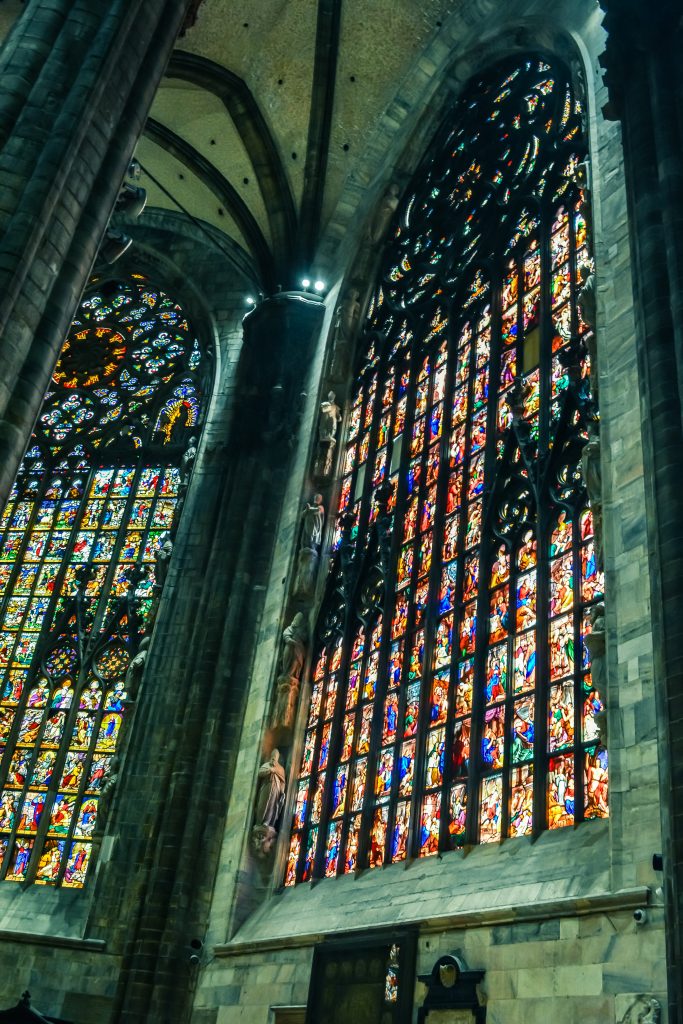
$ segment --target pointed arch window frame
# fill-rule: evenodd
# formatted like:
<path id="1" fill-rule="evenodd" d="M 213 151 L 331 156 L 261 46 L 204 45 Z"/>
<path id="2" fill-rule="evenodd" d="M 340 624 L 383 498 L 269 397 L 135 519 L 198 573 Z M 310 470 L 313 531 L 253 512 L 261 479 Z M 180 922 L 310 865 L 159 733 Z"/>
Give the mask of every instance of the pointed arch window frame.
<path id="1" fill-rule="evenodd" d="M 382 448 L 381 436 L 393 438 L 400 398 L 392 394 L 389 403 L 383 403 L 384 368 L 400 346 L 397 325 L 405 317 L 407 328 L 419 329 L 410 317 L 411 308 L 390 300 L 391 276 L 386 273 L 392 258 L 385 254 L 382 282 L 375 294 L 361 344 L 361 365 L 356 374 L 358 401 L 350 400 L 344 424 L 345 445 L 340 454 L 339 482 L 341 502 L 334 529 L 332 566 L 321 611 L 318 617 L 316 648 L 313 656 L 312 705 L 304 742 L 303 760 L 294 787 L 294 823 L 284 884 L 374 865 L 372 816 L 379 804 L 376 783 L 383 725 L 380 709 L 387 695 L 391 660 L 392 634 L 387 618 L 393 613 L 397 587 L 394 573 L 399 555 L 401 529 L 405 521 L 409 483 L 406 474 L 408 460 L 405 450 L 401 452 L 398 493 L 383 496 L 385 476 L 379 463 L 371 464 Z M 588 385 L 588 370 L 584 347 L 587 325 L 581 321 L 578 309 L 578 255 L 591 258 L 584 239 L 578 245 L 576 235 L 577 214 L 588 209 L 587 189 L 578 185 L 576 170 L 580 160 L 588 158 L 587 141 L 581 139 L 581 112 L 574 99 L 567 117 L 567 98 L 564 112 L 556 115 L 565 118 L 567 149 L 575 153 L 571 177 L 567 177 L 563 195 L 555 196 L 545 208 L 539 203 L 538 225 L 533 224 L 533 211 L 526 210 L 527 223 L 520 217 L 520 233 L 512 250 L 517 262 L 518 283 L 515 322 L 520 330 L 516 358 L 521 366 L 525 360 L 522 342 L 525 314 L 523 280 L 530 235 L 541 242 L 540 265 L 542 292 L 537 315 L 544 344 L 540 344 L 537 364 L 540 368 L 539 399 L 546 414 L 534 439 L 528 399 L 521 391 L 522 379 L 517 381 L 517 393 L 507 387 L 508 409 L 501 412 L 515 426 L 508 426 L 502 458 L 510 465 L 512 448 L 522 469 L 515 474 L 521 478 L 529 473 L 528 457 L 533 440 L 545 460 L 545 478 L 554 467 L 557 476 L 566 473 L 564 498 L 559 487 L 554 504 L 555 514 L 563 505 L 567 513 L 574 512 L 575 524 L 571 530 L 571 551 L 575 590 L 571 614 L 574 641 L 580 643 L 586 626 L 584 613 L 588 607 L 594 608 L 602 597 L 602 591 L 594 589 L 588 602 L 577 594 L 584 585 L 581 560 L 588 548 L 578 529 L 581 507 L 585 507 L 585 492 L 577 471 L 589 424 L 594 426 L 597 420 Z M 572 671 L 573 735 L 575 742 L 549 748 L 547 715 L 551 686 L 557 678 L 546 671 L 539 688 L 534 688 L 536 730 L 531 766 L 542 784 L 535 787 L 532 815 L 533 825 L 525 833 L 537 835 L 553 823 L 547 788 L 552 765 L 553 777 L 562 773 L 562 749 L 568 750 L 575 768 L 577 782 L 582 781 L 589 751 L 604 750 L 601 743 L 586 739 L 581 687 L 588 678 L 585 661 L 580 666 L 578 658 Z M 420 742 L 411 770 L 412 778 L 426 797 L 430 788 L 420 783 L 427 767 L 426 736 L 429 732 L 427 716 L 430 693 L 425 686 L 436 669 L 432 666 L 437 627 L 443 618 L 435 608 L 438 602 L 438 564 L 427 576 L 429 583 L 428 605 L 421 611 L 415 600 L 416 568 L 414 563 L 410 573 L 413 590 L 410 618 L 405 635 L 413 640 L 421 619 L 429 621 L 425 649 L 421 654 L 424 670 L 417 676 L 421 684 L 421 713 L 418 728 Z M 449 849 L 454 845 L 471 844 L 480 840 L 481 817 L 470 814 L 465 830 L 454 844 L 448 802 L 456 779 L 452 763 L 457 723 L 457 660 L 454 655 L 451 659 L 447 699 L 450 710 L 444 722 L 443 748 L 448 754 L 441 766 L 441 782 L 439 787 L 438 838 L 434 852 Z M 351 673 L 356 671 L 361 681 L 366 676 L 368 661 L 372 659 L 371 624 L 377 621 L 376 601 L 373 619 L 370 605 L 359 593 L 365 584 L 361 560 L 387 584 L 382 616 L 385 620 L 378 643 L 378 663 L 385 668 L 379 691 L 366 705 L 356 696 L 351 734 L 353 745 L 346 758 L 344 708 L 348 703 Z M 453 456 L 447 438 L 451 431 L 449 405 L 457 383 L 458 342 L 456 325 L 451 322 L 444 326 L 436 316 L 432 321 L 431 358 L 437 357 L 441 345 L 440 332 L 445 327 L 449 337 L 442 411 L 446 413 L 447 426 L 441 425 L 441 469 L 436 476 L 437 493 L 432 523 L 433 534 L 438 536 L 447 518 L 449 473 L 442 467 Z M 492 773 L 482 769 L 478 749 L 481 744 L 486 705 L 481 679 L 488 647 L 480 641 L 473 653 L 477 661 L 478 685 L 475 689 L 470 719 L 474 725 L 470 741 L 478 767 L 468 773 L 467 792 L 471 806 L 475 790 L 477 805 L 481 810 L 481 785 Z M 504 703 L 505 730 L 502 753 L 506 766 L 500 801 L 504 806 L 501 838 L 510 835 L 512 774 L 530 764 L 527 759 L 518 761 L 514 769 L 510 763 L 512 742 L 508 719 L 512 710 L 521 704 L 509 683 Z M 493 293 L 491 324 L 495 335 L 486 357 L 491 365 L 497 365 L 503 344 L 501 340 L 505 309 L 501 308 L 504 279 L 504 261 L 499 256 L 499 266 L 492 269 L 490 261 L 479 262 L 483 282 L 487 276 Z M 404 757 L 403 746 L 397 737 L 394 746 L 393 772 L 388 800 L 382 852 L 375 863 L 390 863 L 398 824 L 401 796 L 400 758 Z M 565 310 L 563 303 L 555 303 L 552 289 L 557 268 L 564 269 L 568 280 L 567 308 L 571 317 L 569 342 L 554 353 L 550 342 L 557 324 L 553 318 L 555 306 Z M 410 442 L 409 433 L 417 419 L 414 414 L 420 364 L 426 352 L 413 342 L 415 354 L 405 390 L 408 418 L 401 432 L 404 450 Z M 361 732 L 364 706 L 369 708 L 371 717 L 366 758 L 367 782 L 361 804 L 354 804 L 354 772 L 360 760 L 358 743 Z M 484 309 L 485 299 L 469 267 L 471 289 L 465 291 L 465 279 L 460 279 L 459 293 L 449 299 L 474 321 L 473 313 Z M 489 481 L 483 480 L 482 489 L 489 496 L 492 487 L 491 470 L 496 468 L 496 459 L 491 457 L 490 448 L 495 445 L 496 419 L 502 414 L 493 400 L 485 404 Z M 537 559 L 542 571 L 541 585 L 535 594 L 539 607 L 549 608 L 551 584 L 548 567 L 559 565 L 558 558 L 544 550 Z M 567 221 L 568 252 L 564 263 L 553 262 L 551 238 L 555 241 L 558 212 L 565 209 Z M 423 852 L 418 839 L 417 802 L 411 790 L 412 811 L 403 856 L 416 856 Z M 390 253 L 397 250 L 396 239 L 408 229 L 415 197 L 403 203 L 394 225 L 396 234 L 387 247 Z M 333 643 L 345 618 L 341 656 L 320 668 L 319 651 L 327 644 Z M 548 652 L 552 615 L 538 613 L 533 629 L 539 628 L 536 648 Z M 395 712 L 398 723 L 403 722 L 409 703 L 408 691 L 410 672 L 404 663 L 401 686 L 398 691 L 399 705 Z M 440 156 L 433 154 L 434 142 L 408 193 L 425 191 L 424 179 Z M 423 514 L 428 475 L 427 456 L 429 443 L 421 447 L 422 478 L 417 497 L 419 515 Z M 461 522 L 458 546 L 459 596 L 463 596 L 463 570 L 468 547 L 464 539 L 465 524 Z M 427 417 L 433 406 L 434 374 L 427 376 L 423 401 L 424 432 L 428 430 Z M 564 74 L 567 90 L 572 88 L 570 71 L 561 62 L 541 54 L 527 55 L 550 71 L 549 59 Z M 484 584 L 477 599 L 478 621 L 489 618 L 489 596 L 495 588 Z M 350 847 L 354 815 L 358 822 L 358 846 L 354 865 L 344 864 L 343 857 Z M 537 495 L 534 500 L 542 506 L 539 534 L 545 546 L 551 541 L 547 510 Z M 362 654 L 354 659 L 353 636 L 359 639 L 358 624 L 370 621 Z M 361 437 L 365 431 L 367 435 L 369 452 L 364 460 L 357 446 L 349 446 L 349 440 Z M 469 357 L 473 368 L 466 387 L 473 388 L 477 369 L 474 343 Z M 580 796 L 571 815 L 572 823 L 582 820 L 585 809 Z M 469 466 L 472 457 L 470 425 L 463 457 Z M 401 281 L 403 265 L 394 254 L 395 280 Z M 397 396 L 401 378 L 401 370 L 394 373 L 393 386 Z M 384 450 L 384 459 L 391 463 L 393 453 L 390 442 Z M 554 389 L 561 370 L 565 379 L 560 392 Z M 353 519 L 347 510 L 356 502 L 360 506 Z M 417 277 L 420 270 L 409 266 L 405 272 Z M 525 197 L 519 200 L 520 214 L 529 201 Z M 455 133 L 452 120 L 442 134 Z M 335 819 L 335 810 L 340 804 L 346 809 Z M 555 406 L 553 433 L 550 428 L 553 402 Z M 418 550 L 413 541 L 412 557 L 417 562 Z M 505 534 L 499 529 L 498 542 L 505 542 Z M 383 336 L 383 321 L 391 321 Z M 392 506 L 398 511 L 392 522 Z M 322 774 L 324 778 L 322 790 L 318 784 Z M 533 373 L 534 365 L 532 361 L 527 370 Z M 437 564 L 443 551 L 437 550 Z M 484 528 L 495 533 L 487 522 Z M 431 313 L 436 308 L 433 295 Z M 317 837 L 327 834 L 326 842 Z M 331 831 L 339 825 L 335 837 Z M 426 308 L 430 297 L 421 304 Z M 584 233 L 587 225 L 582 215 Z M 462 316 L 458 329 L 467 316 Z M 517 577 L 523 575 L 518 566 Z M 394 352 L 389 349 L 393 340 Z"/>
<path id="2" fill-rule="evenodd" d="M 3 806 L 0 837 L 3 880 L 78 888 L 84 885 L 96 827 L 97 805 L 116 782 L 120 729 L 131 702 L 125 691 L 128 669 L 144 637 L 151 636 L 163 582 L 159 574 L 159 549 L 175 533 L 192 466 L 188 445 L 195 451 L 213 387 L 212 349 L 189 325 L 184 309 L 144 275 L 133 273 L 94 279 L 86 291 L 64 345 L 33 436 L 0 522 L 0 572 L 5 576 L 0 601 L 0 637 L 4 637 L 12 602 L 22 604 L 17 637 L 24 633 L 45 573 L 44 615 L 26 664 L 17 663 L 19 639 L 1 669 L 0 712 L 3 718 L 0 770 L 3 802 L 15 793 L 14 807 Z M 25 598 L 13 596 L 25 568 L 30 580 Z M 5 557 L 9 536 L 16 532 L 19 544 L 11 559 Z M 59 801 L 68 808 L 68 820 L 60 825 L 56 814 Z M 42 757 L 46 757 L 43 784 L 34 781 Z M 22 529 L 11 528 L 24 504 Z M 60 734 L 53 744 L 46 741 L 51 726 Z M 87 733 L 84 746 L 78 741 L 77 728 Z M 27 722 L 33 698 L 36 721 Z M 38 809 L 25 811 L 34 796 Z M 34 725 L 33 743 L 25 730 Z M 41 546 L 33 553 L 34 537 Z M 10 672 L 17 682 L 12 692 Z M 55 703 L 62 690 L 64 703 Z"/>

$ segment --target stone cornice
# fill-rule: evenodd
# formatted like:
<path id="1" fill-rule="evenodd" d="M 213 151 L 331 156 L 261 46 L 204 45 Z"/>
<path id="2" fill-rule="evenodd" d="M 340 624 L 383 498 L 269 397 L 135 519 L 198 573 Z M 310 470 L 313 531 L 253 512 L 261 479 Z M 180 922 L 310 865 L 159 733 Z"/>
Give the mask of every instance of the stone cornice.
<path id="1" fill-rule="evenodd" d="M 611 892 L 599 892 L 528 903 L 505 905 L 481 910 L 457 912 L 414 922 L 401 918 L 401 925 L 418 923 L 421 935 L 450 929 L 479 928 L 551 919 L 586 916 L 623 911 L 631 911 L 649 904 L 650 890 L 643 886 Z M 328 933 L 319 930 L 288 935 L 243 941 L 236 939 L 231 942 L 215 946 L 212 953 L 218 958 L 229 958 L 277 949 L 310 947 L 323 940 Z M 364 935 L 375 930 L 386 930 L 386 923 L 373 929 L 366 927 L 357 930 Z M 348 931 L 343 934 L 354 934 Z"/>

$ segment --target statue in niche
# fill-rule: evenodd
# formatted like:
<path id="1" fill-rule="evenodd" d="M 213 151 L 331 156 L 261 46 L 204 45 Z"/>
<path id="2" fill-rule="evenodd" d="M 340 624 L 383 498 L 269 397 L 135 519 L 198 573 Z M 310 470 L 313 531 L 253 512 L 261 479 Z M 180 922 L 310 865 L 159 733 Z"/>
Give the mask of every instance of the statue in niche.
<path id="1" fill-rule="evenodd" d="M 290 730 L 294 723 L 301 678 L 306 652 L 306 644 L 308 637 L 308 627 L 304 614 L 298 611 L 289 626 L 285 628 L 282 635 L 283 647 L 281 657 L 281 670 L 277 680 L 277 690 L 275 708 L 273 718 L 273 728 Z"/>
<path id="2" fill-rule="evenodd" d="M 392 219 L 399 205 L 399 186 L 395 183 L 391 183 L 385 193 L 376 210 L 369 229 L 368 235 L 368 239 L 371 243 L 376 244 L 380 242 L 384 237 L 388 229 Z"/>
<path id="3" fill-rule="evenodd" d="M 320 405 L 320 415 L 318 431 L 319 435 L 318 446 L 314 470 L 315 475 L 324 479 L 329 477 L 332 471 L 338 426 L 341 419 L 341 411 L 335 400 L 335 391 L 330 391 L 327 397 Z"/>
<path id="4" fill-rule="evenodd" d="M 599 602 L 590 609 L 591 632 L 585 635 L 585 643 L 590 656 L 592 687 L 596 694 L 590 693 L 588 701 L 600 701 L 595 706 L 599 708 L 593 716 L 598 733 L 598 739 L 604 746 L 607 742 L 607 721 L 606 708 L 607 704 L 606 671 L 606 648 L 605 611 L 603 602 Z"/>
<path id="5" fill-rule="evenodd" d="M 155 552 L 155 578 L 157 586 L 162 590 L 168 574 L 169 566 L 173 550 L 173 542 L 168 534 L 160 548 Z"/>
<path id="6" fill-rule="evenodd" d="M 593 517 L 594 542 L 596 561 L 600 570 L 604 569 L 602 517 L 602 486 L 601 453 L 600 440 L 596 433 L 591 433 L 588 441 L 584 447 L 581 455 L 583 476 Z"/>
<path id="7" fill-rule="evenodd" d="M 275 748 L 272 752 L 270 758 L 260 766 L 258 773 L 259 786 L 257 792 L 255 814 L 255 823 L 252 830 L 252 847 L 256 855 L 261 858 L 267 857 L 274 847 L 285 799 L 286 779 L 285 770 L 280 761 L 279 749 Z"/>
<path id="8" fill-rule="evenodd" d="M 137 652 L 135 656 L 129 664 L 126 674 L 124 684 L 128 701 L 134 702 L 136 699 L 148 654 L 148 650 L 150 642 L 150 638 L 146 636 L 141 641 Z"/>
<path id="9" fill-rule="evenodd" d="M 321 494 L 315 494 L 311 502 L 306 503 L 301 516 L 302 521 L 301 540 L 297 558 L 297 566 L 294 587 L 294 595 L 303 598 L 308 598 L 313 594 L 317 572 L 325 511 L 322 503 L 323 499 Z"/>
<path id="10" fill-rule="evenodd" d="M 360 315 L 359 290 L 351 287 L 346 293 L 337 307 L 333 331 L 333 353 L 330 370 L 330 376 L 336 379 L 345 377 L 348 361 L 349 349 L 354 337 Z"/>

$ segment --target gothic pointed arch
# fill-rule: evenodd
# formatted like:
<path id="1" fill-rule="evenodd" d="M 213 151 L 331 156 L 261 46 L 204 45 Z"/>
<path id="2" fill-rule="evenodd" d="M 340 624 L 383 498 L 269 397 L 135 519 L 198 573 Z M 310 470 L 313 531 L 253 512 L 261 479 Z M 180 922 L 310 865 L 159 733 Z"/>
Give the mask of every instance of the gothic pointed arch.
<path id="1" fill-rule="evenodd" d="M 118 771 L 121 739 L 140 676 L 130 667 L 152 629 L 203 416 L 210 378 L 209 361 L 181 306 L 141 274 L 93 281 L 82 301 L 60 355 L 37 424 L 0 521 L 0 875 L 5 881 L 80 888 L 85 884 L 93 848 Z"/>
<path id="2" fill-rule="evenodd" d="M 585 113 L 569 68 L 559 59 L 532 53 L 508 58 L 470 81 L 442 126 L 396 215 L 360 344 L 345 431 L 330 574 L 317 633 L 310 704 L 296 789 L 285 884 L 377 866 L 467 845 L 531 835 L 607 815 L 607 759 L 599 724 L 603 697 L 593 688 L 585 639 L 602 598 L 600 521 L 590 508 L 582 471 L 585 450 L 598 426 L 588 351 L 591 335 L 579 302 L 592 268 Z"/>

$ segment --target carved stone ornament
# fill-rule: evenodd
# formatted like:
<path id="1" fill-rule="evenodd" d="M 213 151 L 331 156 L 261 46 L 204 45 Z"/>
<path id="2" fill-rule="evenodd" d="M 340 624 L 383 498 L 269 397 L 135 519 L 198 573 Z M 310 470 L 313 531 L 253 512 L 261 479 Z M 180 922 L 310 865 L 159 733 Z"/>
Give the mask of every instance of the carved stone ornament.
<path id="1" fill-rule="evenodd" d="M 623 1015 L 619 1017 L 617 1024 L 659 1024 L 661 1017 L 661 1005 L 655 997 L 643 994 L 640 994 L 634 998 Z"/>

